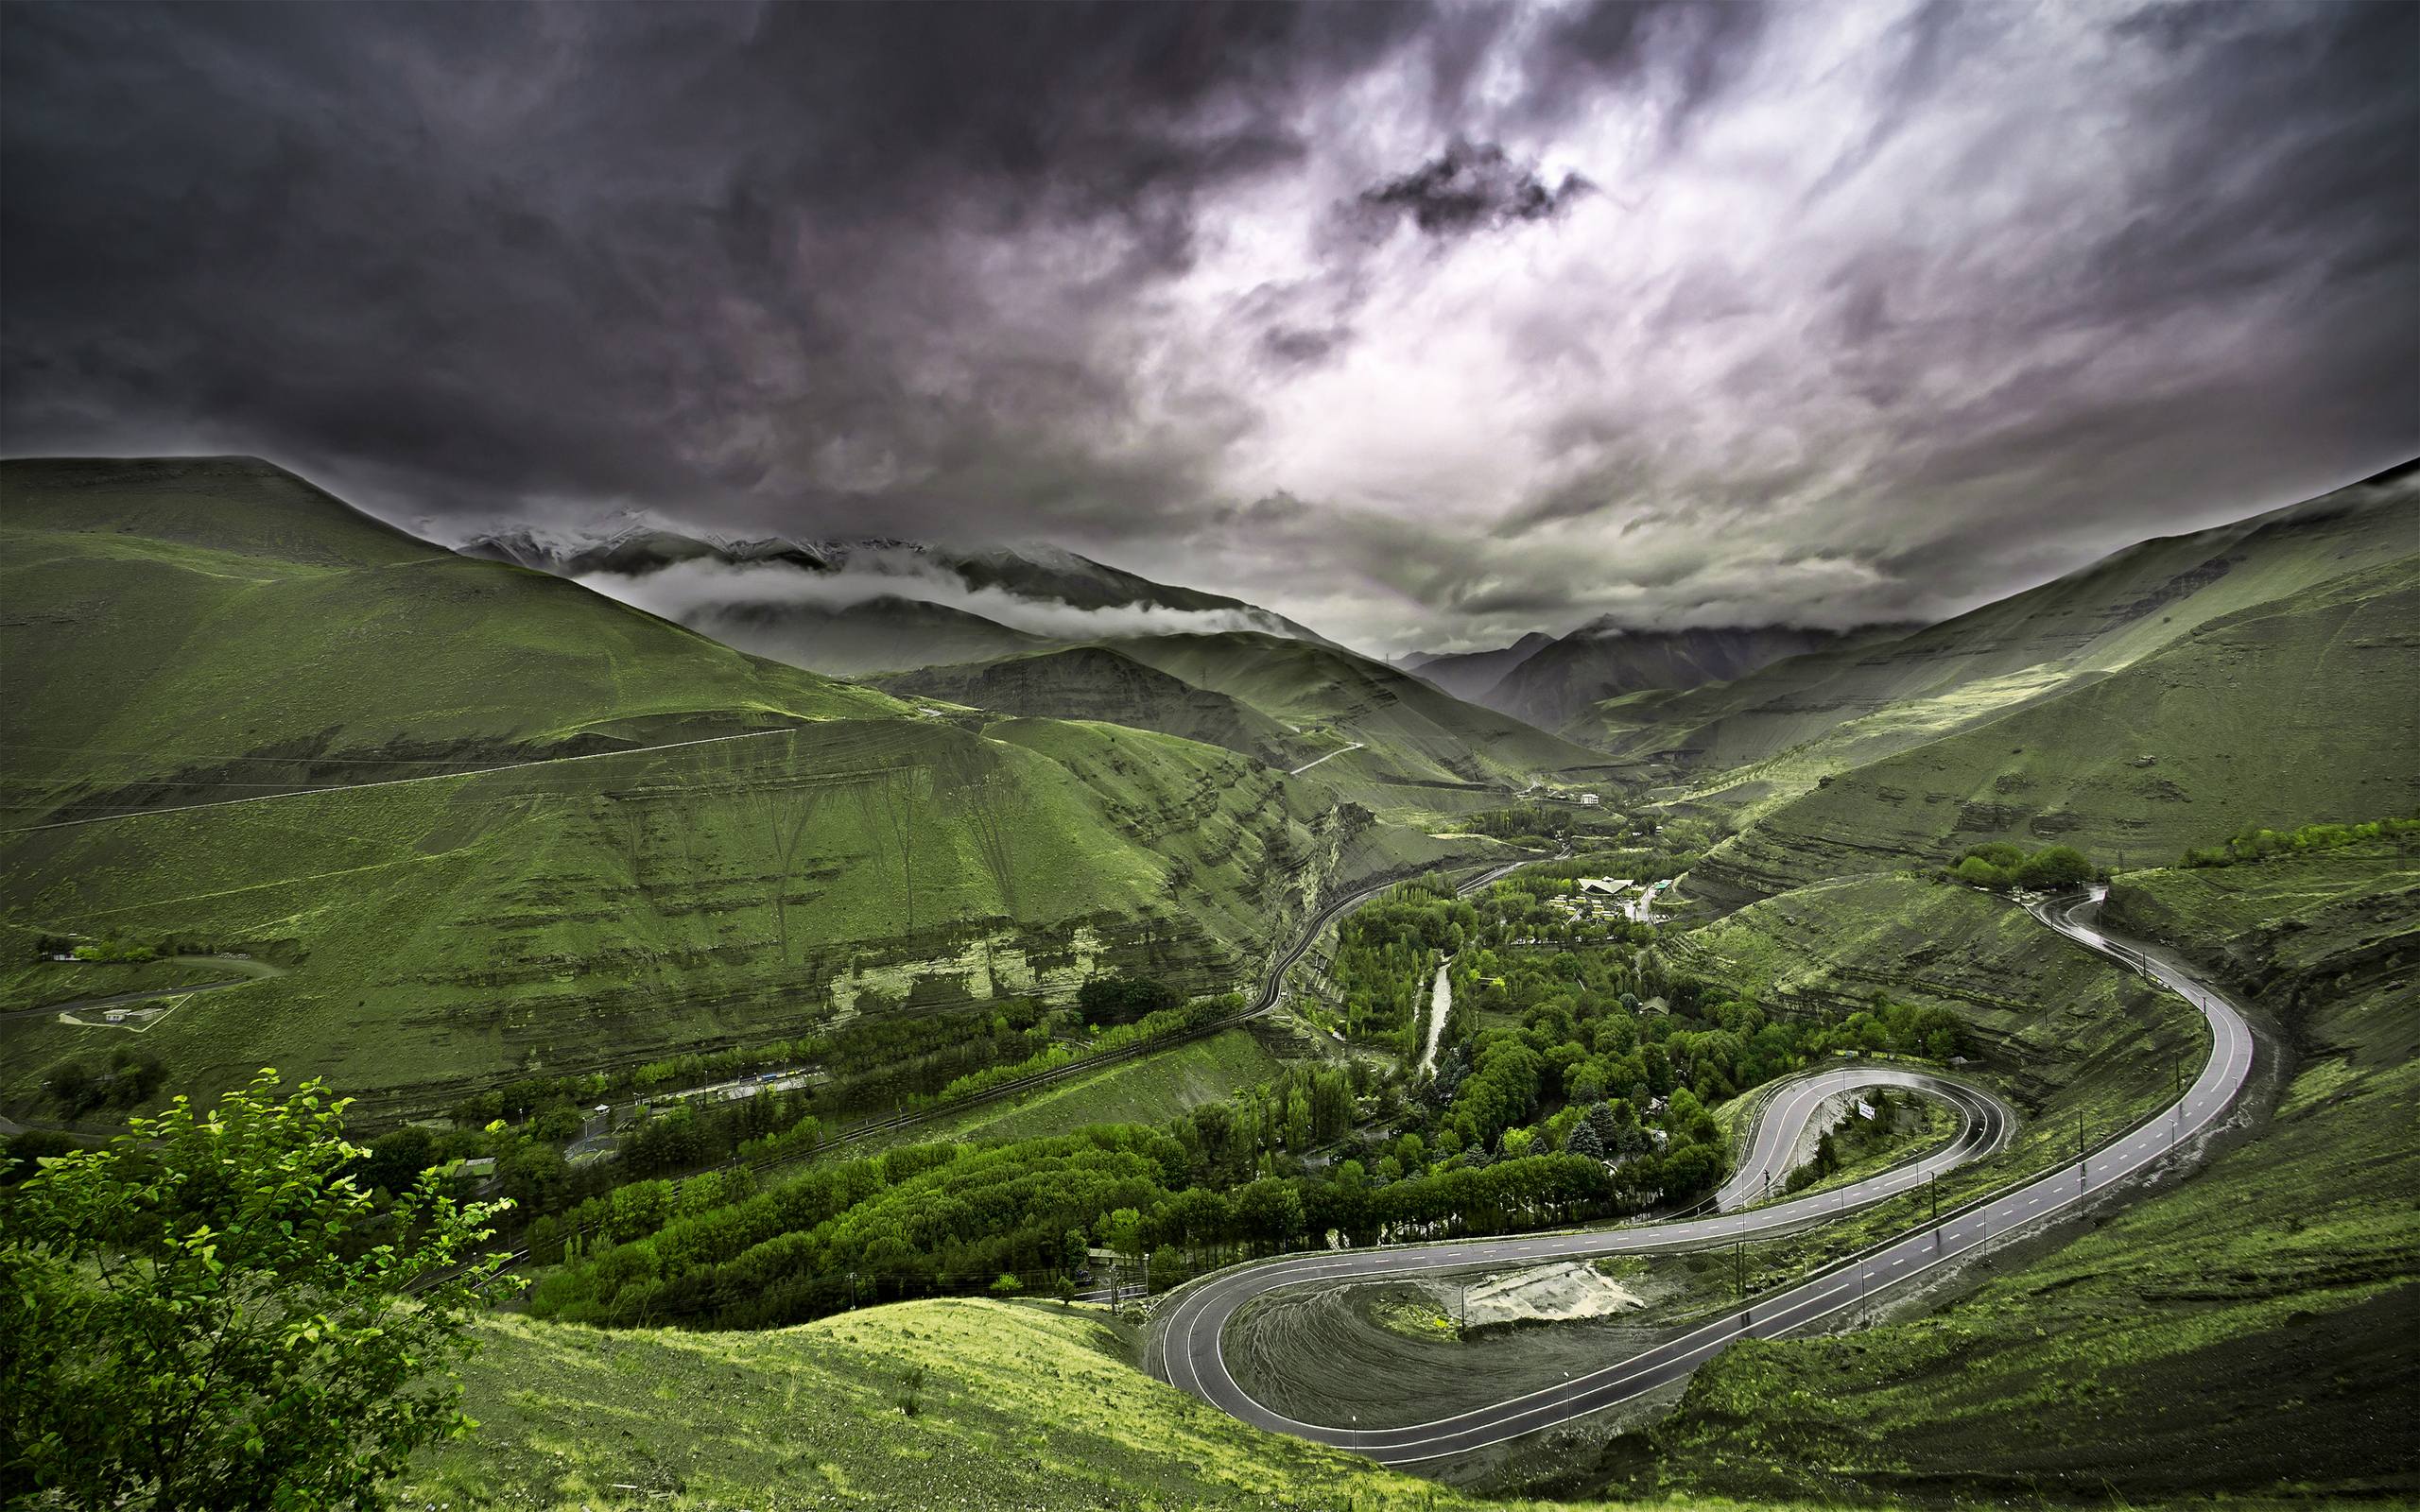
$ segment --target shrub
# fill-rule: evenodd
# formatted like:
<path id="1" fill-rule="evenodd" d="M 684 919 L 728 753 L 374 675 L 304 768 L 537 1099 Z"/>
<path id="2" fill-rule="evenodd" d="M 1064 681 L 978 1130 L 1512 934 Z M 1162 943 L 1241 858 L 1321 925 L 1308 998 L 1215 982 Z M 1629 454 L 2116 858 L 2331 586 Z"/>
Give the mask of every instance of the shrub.
<path id="1" fill-rule="evenodd" d="M 2071 847 L 2052 846 L 2037 851 L 2024 861 L 2015 873 L 2018 885 L 2033 890 L 2053 891 L 2082 886 L 2090 882 L 2094 875 L 2093 866 L 2083 853 Z"/>

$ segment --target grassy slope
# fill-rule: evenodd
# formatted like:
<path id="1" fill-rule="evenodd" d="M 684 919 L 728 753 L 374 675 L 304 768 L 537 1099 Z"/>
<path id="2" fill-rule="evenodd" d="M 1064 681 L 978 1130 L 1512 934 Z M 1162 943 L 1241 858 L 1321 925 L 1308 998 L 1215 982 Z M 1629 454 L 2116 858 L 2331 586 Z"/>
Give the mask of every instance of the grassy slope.
<path id="1" fill-rule="evenodd" d="M 2407 1345 L 2420 1325 L 2419 1000 L 2411 989 L 2420 952 L 2413 926 L 2420 861 L 2380 846 L 2205 872 L 2155 871 L 2122 878 L 2112 898 L 2118 921 L 2162 935 L 2219 970 L 2284 1024 L 2292 1074 L 2273 1121 L 2173 1190 L 2116 1212 L 2038 1259 L 2005 1271 L 1941 1315 L 1838 1339 L 1735 1348 L 1701 1375 L 1677 1416 L 1654 1435 L 1651 1467 L 1631 1444 L 1609 1458 L 1631 1485 L 1748 1494 L 2054 1495 L 2160 1499 L 2200 1494 L 2420 1493 L 2408 1431 L 2420 1410 L 2420 1369 Z"/>
<path id="2" fill-rule="evenodd" d="M 1100 720 L 1155 730 L 1226 747 L 1267 764 L 1291 768 L 1320 753 L 1315 742 L 1297 752 L 1298 741 L 1279 722 L 1226 695 L 1201 688 L 1105 647 L 1085 645 L 952 665 L 928 666 L 877 679 L 878 685 L 904 697 L 933 697 L 1020 716 Z"/>
<path id="3" fill-rule="evenodd" d="M 2411 761 L 2420 720 L 2420 555 L 2355 572 L 2214 620 L 2118 672 L 1843 774 L 1768 812 L 1692 875 L 1692 890 L 1724 902 L 1910 857 L 1946 861 L 1964 846 L 1994 839 L 2074 844 L 2105 862 L 2169 855 L 2249 823 L 2355 820 L 2410 811 L 2420 802 L 2420 768 Z"/>
<path id="4" fill-rule="evenodd" d="M 668 740 L 817 717 L 901 713 L 894 699 L 754 659 L 553 578 L 458 557 L 372 520 L 290 474 L 248 458 L 165 463 L 0 462 L 0 593 L 14 610 L 0 630 L 0 766 L 17 819 L 37 818 L 67 798 L 139 782 L 191 784 L 173 796 L 187 802 L 259 792 L 259 782 L 328 782 L 442 770 L 427 763 L 540 754 L 587 734 L 600 744 Z M 311 767 L 262 759 L 305 753 L 337 760 Z"/>
<path id="5" fill-rule="evenodd" d="M 2420 522 L 2420 472 L 2409 466 L 2303 504 L 2206 531 L 2141 542 L 2085 569 L 1903 638 L 1789 659 L 1726 684 L 1674 694 L 1648 693 L 1610 701 L 1569 731 L 1605 748 L 1649 760 L 1687 782 L 1724 791 L 1735 804 L 1772 801 L 1809 788 L 1822 777 L 1868 763 L 2130 664 L 2217 619 L 2294 594 L 2327 579 L 2410 555 Z"/>
<path id="6" fill-rule="evenodd" d="M 911 1137 L 921 1142 L 964 1139 L 1020 1139 L 1054 1136 L 1098 1124 L 1159 1124 L 1202 1103 L 1222 1101 L 1236 1091 L 1275 1078 L 1284 1066 L 1248 1028 L 1233 1028 L 1203 1040 L 1076 1077 L 1016 1099 L 974 1109 L 960 1117 L 918 1127 Z"/>
<path id="7" fill-rule="evenodd" d="M 425 1452 L 396 1489 L 397 1505 L 549 1509 L 803 1507 L 1098 1508 L 1356 1512 L 1547 1512 L 1544 1503 L 1481 1501 L 1298 1440 L 1252 1429 L 1121 1363 L 1122 1341 L 1094 1312 L 962 1299 L 892 1305 L 775 1332 L 743 1334 L 616 1333 L 500 1318 L 487 1329 L 487 1349 L 467 1367 L 468 1410 L 482 1425 L 469 1439 Z M 914 1417 L 897 1405 L 915 1370 L 924 1372 Z"/>
<path id="8" fill-rule="evenodd" d="M 4 472 L 12 618 L 2 628 L 13 801 L 44 817 L 64 801 L 190 803 L 559 752 L 576 734 L 601 747 L 775 727 L 746 739 L 0 835 L 0 950 L 20 956 L 39 932 L 126 935 L 256 951 L 297 968 L 289 975 L 194 999 L 145 1033 L 182 1086 L 203 1091 L 267 1063 L 330 1075 L 383 1108 L 434 1106 L 487 1079 L 631 1063 L 678 1050 L 797 1035 L 853 1013 L 940 1011 L 999 992 L 1069 992 L 1085 972 L 1113 966 L 1155 971 L 1193 990 L 1241 986 L 1309 888 L 1429 860 L 1444 847 L 1383 827 L 1348 835 L 1327 820 L 1325 796 L 1224 750 L 1148 732 L 1051 721 L 1008 721 L 978 733 L 867 691 L 755 660 L 554 578 L 428 547 L 263 464 L 237 459 L 181 463 L 9 463 Z M 90 1032 L 38 1019 L 5 1021 L 0 1091 L 20 1098 L 60 1055 L 114 1048 Z M 786 890 L 789 956 L 777 945 L 774 846 L 757 801 L 768 792 L 813 797 Z M 905 767 L 916 773 L 913 819 L 879 798 Z M 897 833 L 915 834 L 912 904 Z"/>
<path id="9" fill-rule="evenodd" d="M 1317 769 L 1324 782 L 1366 784 L 1374 789 L 1427 782 L 1524 786 L 1538 774 L 1602 765 L 1602 757 L 1500 713 L 1460 700 L 1409 674 L 1329 646 L 1247 632 L 1135 638 L 1106 643 L 1122 654 L 1195 685 L 1226 695 L 1308 736 L 1305 760 L 1360 741 L 1365 748 L 1338 756 Z"/>
<path id="10" fill-rule="evenodd" d="M 2095 1135 L 2114 1130 L 2140 1098 L 2163 1098 L 2171 1086 L 2171 1056 L 2182 1053 L 2198 1064 L 2204 1038 L 2199 1016 L 2169 995 L 2158 993 L 2093 954 L 2058 937 L 2014 905 L 1979 890 L 1903 875 L 1855 878 L 1809 886 L 1753 905 L 1690 936 L 1697 968 L 1752 988 L 1768 1004 L 1784 1004 L 1792 990 L 1828 990 L 1862 1002 L 1886 989 L 1893 1000 L 1942 1005 L 1960 1014 L 1977 1045 L 1971 1072 L 1996 1083 L 2031 1125 L 2070 1138 L 2075 1111 L 2083 1109 Z"/>
<path id="11" fill-rule="evenodd" d="M 357 1092 L 458 1090 L 485 1077 L 632 1062 L 677 1050 L 797 1034 L 856 1014 L 935 1009 L 1005 993 L 1067 994 L 1090 971 L 1120 964 L 1206 991 L 1248 981 L 1272 917 L 1299 904 L 1297 870 L 1322 853 L 1314 813 L 1277 775 L 1211 747 L 1109 727 L 1042 725 L 993 741 L 933 720 L 839 721 L 725 745 L 134 818 L 25 836 L 0 859 L 7 937 L 28 946 L 33 930 L 192 936 L 293 963 L 292 974 L 197 999 L 144 1037 L 179 1072 L 217 1083 L 264 1062 L 322 1071 Z M 778 944 L 772 845 L 751 794 L 794 782 L 827 795 L 808 817 L 786 895 L 789 959 Z M 922 763 L 913 926 L 890 817 L 850 775 L 902 761 Z M 10 1024 L 9 1085 L 18 1091 L 60 1053 L 93 1048 L 85 1030 L 22 1020 Z M 994 872 L 972 818 L 978 805 L 997 814 L 1007 864 Z M 981 788 L 951 789 L 941 773 L 980 760 L 994 773 Z"/>

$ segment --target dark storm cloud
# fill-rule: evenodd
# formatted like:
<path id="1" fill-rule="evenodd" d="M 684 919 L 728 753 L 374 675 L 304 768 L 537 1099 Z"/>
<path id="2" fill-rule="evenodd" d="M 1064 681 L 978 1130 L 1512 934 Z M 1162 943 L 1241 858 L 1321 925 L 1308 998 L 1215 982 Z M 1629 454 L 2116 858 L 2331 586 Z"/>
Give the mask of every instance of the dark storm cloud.
<path id="1" fill-rule="evenodd" d="M 1636 623 L 1849 623 L 1951 610 L 2132 540 L 2280 504 L 2420 452 L 2419 7 L 2308 4 L 2049 8 L 1890 0 L 1782 6 L 1645 0 L 1561 6 L 1213 5 L 9 6 L 0 18 L 0 446 L 13 452 L 236 450 L 268 454 L 399 519 L 463 530 L 503 516 L 564 522 L 637 505 L 707 527 L 1061 541 L 1378 644 L 1500 639 L 1611 613 Z"/>
<path id="2" fill-rule="evenodd" d="M 845 510 L 868 479 L 914 470 L 922 487 L 898 503 L 928 529 L 967 507 L 1080 508 L 1084 494 L 1159 489 L 1199 466 L 1176 442 L 1161 457 L 1096 460 L 1091 431 L 1115 427 L 1128 401 L 1110 314 L 1138 291 L 1188 266 L 1202 197 L 1299 160 L 1305 148 L 1281 107 L 1372 63 L 1414 31 L 1419 12 L 1392 7 L 905 7 L 13 8 L 9 18 L 6 393 L 11 445 L 243 445 L 391 484 L 426 508 L 510 507 L 533 495 L 720 502 Z M 986 267 L 992 248 L 1025 246 L 1047 266 L 1054 239 L 1080 245 L 1080 267 Z M 816 469 L 817 445 L 847 436 L 863 466 Z M 956 327 L 994 338 L 974 363 L 950 351 Z"/>
<path id="3" fill-rule="evenodd" d="M 1539 34 L 1530 53 L 1522 109 L 1533 118 L 1555 119 L 1603 89 L 1648 90 L 1663 94 L 1667 107 L 1660 118 L 1664 138 L 1673 139 L 1735 78 L 1752 57 L 1768 14 L 1760 0 L 1593 0 L 1554 14 Z"/>
<path id="4" fill-rule="evenodd" d="M 1531 221 L 1551 218 L 1594 186 L 1576 173 L 1565 173 L 1559 183 L 1549 185 L 1533 165 L 1514 163 L 1500 146 L 1456 141 L 1437 157 L 1410 172 L 1364 192 L 1361 203 L 1379 211 L 1402 213 L 1422 232 L 1434 236 L 1453 235 L 1516 221 Z"/>

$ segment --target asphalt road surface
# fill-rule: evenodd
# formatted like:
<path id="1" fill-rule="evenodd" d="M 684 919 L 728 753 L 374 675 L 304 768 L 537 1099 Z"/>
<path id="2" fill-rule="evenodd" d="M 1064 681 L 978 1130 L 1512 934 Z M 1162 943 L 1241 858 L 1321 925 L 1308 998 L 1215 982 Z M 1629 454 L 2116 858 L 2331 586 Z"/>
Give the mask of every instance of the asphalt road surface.
<path id="1" fill-rule="evenodd" d="M 1907 1089 L 1927 1093 L 1948 1103 L 1962 1119 L 1961 1134 L 1947 1146 L 1926 1157 L 1920 1164 L 1925 1175 L 1944 1171 L 2002 1146 L 2014 1123 L 2013 1111 L 1988 1092 L 1933 1074 L 1903 1068 L 1851 1062 L 1786 1082 L 1758 1112 L 1753 1146 L 1736 1172 L 1717 1192 L 1713 1204 L 1721 1213 L 1738 1211 L 1770 1197 L 1772 1189 L 1784 1183 L 1798 1162 L 1794 1159 L 1802 1131 L 1827 1099 L 1841 1093 L 1873 1088 Z"/>
<path id="2" fill-rule="evenodd" d="M 1713 1246 L 1806 1226 L 1845 1209 L 1865 1206 L 1924 1183 L 1956 1149 L 1962 1160 L 1980 1151 L 1964 1140 L 1937 1155 L 1821 1195 L 1786 1200 L 1735 1213 L 1616 1228 L 1285 1257 L 1215 1273 L 1173 1293 L 1155 1320 L 1145 1364 L 1154 1374 L 1251 1423 L 1403 1466 L 1445 1458 L 1505 1442 L 1622 1402 L 1685 1376 L 1737 1337 L 1781 1337 L 1825 1322 L 2017 1230 L 2036 1227 L 2092 1194 L 2153 1164 L 2223 1117 L 2251 1074 L 2255 1040 L 2241 1014 L 2218 992 L 2195 977 L 2080 920 L 2100 893 L 2087 900 L 2034 910 L 2045 925 L 2181 994 L 2208 1019 L 2213 1043 L 2210 1058 L 2181 1100 L 2080 1160 L 1949 1213 L 1793 1287 L 1758 1296 L 1739 1309 L 1641 1352 L 1560 1384 L 1427 1422 L 1382 1429 L 1304 1422 L 1261 1404 L 1233 1381 L 1220 1353 L 1224 1325 L 1249 1300 L 1280 1287 L 1351 1282 L 1432 1270 L 1522 1265 L 1633 1251 Z"/>

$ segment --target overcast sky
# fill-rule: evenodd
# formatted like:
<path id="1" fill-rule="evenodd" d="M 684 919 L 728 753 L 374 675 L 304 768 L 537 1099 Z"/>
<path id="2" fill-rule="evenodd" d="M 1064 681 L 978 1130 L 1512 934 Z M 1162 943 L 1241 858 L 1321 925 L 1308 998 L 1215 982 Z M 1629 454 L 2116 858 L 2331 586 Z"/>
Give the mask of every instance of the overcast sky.
<path id="1" fill-rule="evenodd" d="M 500 519 L 574 522 L 634 506 L 719 530 L 1052 541 L 1154 576 L 1246 597 L 1368 648 L 1471 646 L 1612 613 L 1637 626 L 1928 618 L 2042 579 L 2125 542 L 2288 503 L 2420 452 L 2420 7 L 2383 3 L 2167 5 L 1788 4 L 893 7 L 0 6 L 0 448 L 11 452 L 252 451 L 394 518 L 441 534 Z"/>

